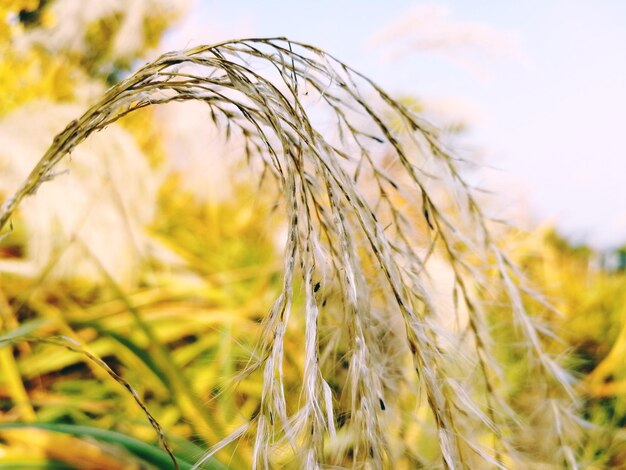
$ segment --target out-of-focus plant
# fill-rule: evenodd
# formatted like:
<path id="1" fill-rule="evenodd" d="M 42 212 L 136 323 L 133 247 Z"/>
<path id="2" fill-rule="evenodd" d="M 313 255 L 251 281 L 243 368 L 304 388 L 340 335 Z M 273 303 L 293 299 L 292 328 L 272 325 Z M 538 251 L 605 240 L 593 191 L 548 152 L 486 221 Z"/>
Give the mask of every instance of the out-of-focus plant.
<path id="1" fill-rule="evenodd" d="M 547 300 L 553 304 L 562 314 L 543 319 L 558 333 L 554 346 L 562 350 L 569 350 L 569 368 L 581 379 L 578 387 L 583 399 L 581 417 L 588 422 L 583 427 L 586 431 L 580 436 L 578 445 L 581 450 L 581 461 L 585 468 L 622 468 L 626 463 L 626 456 L 623 450 L 626 443 L 623 428 L 626 418 L 626 404 L 623 393 L 626 370 L 623 359 L 626 346 L 626 310 L 626 276 L 624 271 L 604 269 L 601 262 L 601 254 L 584 245 L 574 246 L 552 229 L 544 229 L 529 233 L 511 235 L 510 243 L 512 255 L 522 267 L 527 276 L 535 283 L 542 286 Z M 527 377 L 520 375 L 510 375 L 511 382 L 516 384 L 516 398 L 520 406 L 529 407 L 537 406 L 537 401 L 532 399 L 532 391 L 528 386 Z M 538 421 L 538 426 L 545 426 L 545 422 Z"/>
<path id="2" fill-rule="evenodd" d="M 148 415 L 155 430 L 189 426 L 210 445 L 222 438 L 195 466 L 218 465 L 212 455 L 228 447 L 236 466 L 294 465 L 302 469 L 327 465 L 385 467 L 397 461 L 412 467 L 442 465 L 446 468 L 522 467 L 544 464 L 577 466 L 570 435 L 561 425 L 572 413 L 573 385 L 554 354 L 543 346 L 550 332 L 526 312 L 528 303 L 541 303 L 493 237 L 473 191 L 459 173 L 458 163 L 441 142 L 437 131 L 365 77 L 316 47 L 276 38 L 241 40 L 165 54 L 108 90 L 101 99 L 60 133 L 20 188 L 3 202 L 0 227 L 6 226 L 20 202 L 53 177 L 63 159 L 93 133 L 138 110 L 157 104 L 193 100 L 207 104 L 214 122 L 242 142 L 249 167 L 259 175 L 259 188 L 274 201 L 284 235 L 281 270 L 274 269 L 254 300 L 255 308 L 236 315 L 230 308 L 225 335 L 247 333 L 240 344 L 248 352 L 237 365 L 227 360 L 221 374 L 237 373 L 234 385 L 213 390 L 220 410 L 210 413 L 188 384 L 191 361 L 221 338 L 188 327 L 176 338 L 183 321 L 199 322 L 198 316 L 180 316 L 164 295 L 166 285 L 151 293 L 155 280 L 144 280 L 144 289 L 129 297 L 103 268 L 103 291 L 67 294 L 80 312 L 73 326 L 65 303 L 46 301 L 36 309 L 33 295 L 11 304 L 42 312 L 51 306 L 56 325 L 79 352 L 85 343 L 99 357 L 98 343 L 119 345 L 137 365 L 135 380 L 122 381 L 141 388 L 143 379 L 152 374 L 161 384 L 151 391 L 128 388 L 145 413 L 155 394 L 177 403 L 174 415 Z M 519 358 L 519 369 L 535 380 L 535 392 L 546 398 L 546 416 L 553 424 L 540 452 L 520 452 L 519 440 L 530 430 L 513 409 L 508 386 L 493 349 L 485 306 L 496 300 L 503 302 L 501 322 L 510 324 L 511 354 Z M 218 280 L 200 269 L 211 248 L 210 230 L 205 238 L 181 243 L 184 270 L 205 290 Z M 446 265 L 450 283 L 442 286 L 430 279 L 429 268 L 434 261 Z M 32 419 L 35 411 L 14 373 L 15 397 Z M 180 236 L 170 220 L 156 226 L 175 240 Z M 243 250 L 254 271 L 265 257 Z M 436 302 L 436 291 L 450 288 L 451 303 Z M 43 372 L 31 358 L 23 363 L 34 377 Z M 31 339 L 32 333 L 16 331 L 6 340 Z M 84 313 L 94 296 L 100 300 L 92 317 Z M 258 305 L 259 298 L 276 293 L 272 306 Z M 493 296 L 493 276 L 503 288 L 504 296 Z M 208 354 L 206 371 L 223 358 Z M 51 367 L 53 352 L 47 352 L 42 367 Z M 261 281 L 244 276 L 247 290 Z M 201 312 L 229 301 L 220 297 Z M 94 366 L 92 373 L 101 378 L 104 372 Z M 62 350 L 63 361 L 74 355 Z M 415 413 L 405 412 L 412 400 Z M 221 422 L 219 415 L 238 418 Z"/>
<path id="3" fill-rule="evenodd" d="M 0 114 L 35 98 L 45 97 L 56 100 L 70 100 L 76 92 L 84 94 L 88 78 L 113 82 L 129 71 L 135 61 L 144 58 L 147 53 L 156 47 L 165 29 L 179 17 L 186 4 L 185 0 L 166 1 L 162 0 L 142 0 L 97 2 L 86 8 L 84 2 L 77 0 L 9 0 L 0 7 L 0 52 L 0 76 L 3 89 L 7 91 L 0 100 Z"/>
<path id="4" fill-rule="evenodd" d="M 26 455 L 39 462 L 62 462 L 75 468 L 108 468 L 112 461 L 122 469 L 134 462 L 159 468 L 171 468 L 167 455 L 149 444 L 155 439 L 141 409 L 107 373 L 79 352 L 84 349 L 101 358 L 133 388 L 164 430 L 182 468 L 189 468 L 209 445 L 234 428 L 257 408 L 261 389 L 258 381 L 243 381 L 235 388 L 228 379 L 245 364 L 259 332 L 259 321 L 277 288 L 278 270 L 271 235 L 262 231 L 268 220 L 259 202 L 252 208 L 235 205 L 209 207 L 199 203 L 173 179 L 164 185 L 152 234 L 175 252 L 167 264 L 155 259 L 141 267 L 140 286 L 127 293 L 93 257 L 92 264 L 100 267 L 99 276 L 46 279 L 2 274 L 5 320 L 13 342 L 27 334 L 32 346 L 16 345 L 14 355 L 9 347 L 2 347 L 3 386 L 7 399 L 5 421 L 0 430 L 6 444 L 1 462 L 27 464 Z M 65 446 L 55 448 L 59 433 L 89 439 L 94 466 L 88 467 L 80 448 L 76 454 Z M 222 459 L 231 468 L 248 468 L 249 453 L 243 444 L 241 455 Z M 41 439 L 28 439 L 34 429 L 26 425 L 36 419 Z M 4 248 L 22 248 L 25 242 L 14 233 L 12 243 Z M 42 337 L 56 339 L 57 345 L 36 342 Z M 237 198 L 242 204 L 251 198 L 242 193 Z M 205 468 L 225 468 L 214 461 Z M 114 431 L 110 434 L 98 432 L 103 429 Z M 15 421 L 23 423 L 16 429 Z"/>
<path id="5" fill-rule="evenodd" d="M 52 56 L 39 49 L 25 46 L 16 47 L 16 43 L 23 34 L 25 26 L 19 20 L 20 14 L 26 14 L 39 8 L 40 2 L 36 0 L 10 0 L 0 5 L 0 87 L 3 91 L 0 97 L 0 117 L 5 114 L 31 100 L 45 98 L 63 101 L 72 98 L 78 80 L 76 74 L 72 72 L 67 61 L 62 58 Z M 43 16 L 40 21 L 45 24 L 48 20 Z"/>
<path id="6" fill-rule="evenodd" d="M 3 4 L 2 28 L 4 32 L 0 49 L 0 112 L 3 147 L 0 151 L 0 194 L 7 195 L 26 174 L 67 120 L 105 90 L 107 77 L 126 74 L 133 63 L 147 54 L 154 47 L 164 28 L 174 22 L 185 1 L 137 0 L 130 2 L 99 2 L 88 7 L 84 2 L 73 0 L 10 2 Z M 55 265 L 52 275 L 62 275 L 67 265 L 80 275 L 95 269 L 85 259 L 84 251 L 75 242 L 78 238 L 117 280 L 134 281 L 139 254 L 150 248 L 139 226 L 150 222 L 154 213 L 160 177 L 153 169 L 165 161 L 151 111 L 147 110 L 121 120 L 106 137 L 107 146 L 92 140 L 93 145 L 78 151 L 100 155 L 93 159 L 102 165 L 95 172 L 89 157 L 76 159 L 66 170 L 85 176 L 75 179 L 60 191 L 47 191 L 22 214 L 28 240 L 24 247 L 24 257 L 3 261 L 3 269 L 23 273 L 40 271 L 63 251 L 64 255 Z M 134 191 L 122 191 L 132 178 L 141 181 Z M 98 219 L 99 230 L 88 230 L 93 219 Z M 102 31 L 95 44 L 90 34 L 94 31 Z M 53 234 L 46 237 L 38 236 L 41 231 Z"/>

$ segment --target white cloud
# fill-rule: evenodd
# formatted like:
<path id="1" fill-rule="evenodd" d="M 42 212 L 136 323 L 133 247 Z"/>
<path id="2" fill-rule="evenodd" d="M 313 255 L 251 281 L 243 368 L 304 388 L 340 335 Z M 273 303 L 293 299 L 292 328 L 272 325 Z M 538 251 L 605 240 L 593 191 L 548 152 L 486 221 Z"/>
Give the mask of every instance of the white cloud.
<path id="1" fill-rule="evenodd" d="M 411 8 L 395 20 L 380 29 L 372 35 L 368 42 L 370 48 L 380 50 L 384 59 L 388 61 L 394 61 L 415 53 L 436 53 L 480 76 L 485 76 L 485 61 L 512 59 L 523 64 L 527 63 L 519 38 L 515 33 L 499 30 L 483 24 L 453 20 L 448 7 L 442 5 L 426 4 Z"/>

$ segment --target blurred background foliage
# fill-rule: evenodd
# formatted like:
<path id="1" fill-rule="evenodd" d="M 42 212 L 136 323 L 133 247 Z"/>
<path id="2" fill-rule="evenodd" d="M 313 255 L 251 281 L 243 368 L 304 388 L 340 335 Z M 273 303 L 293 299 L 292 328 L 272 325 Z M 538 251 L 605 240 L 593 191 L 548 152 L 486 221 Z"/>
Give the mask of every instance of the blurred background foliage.
<path id="1" fill-rule="evenodd" d="M 129 393 L 95 362 L 75 349 L 83 348 L 101 359 L 133 387 L 164 430 L 183 467 L 201 456 L 203 451 L 256 414 L 261 392 L 261 374 L 234 380 L 253 353 L 260 330 L 259 323 L 279 291 L 281 264 L 280 243 L 285 224 L 273 204 L 272 188 L 256 188 L 245 182 L 245 169 L 229 164 L 220 176 L 230 176 L 234 184 L 213 178 L 218 190 L 202 192 L 193 178 L 200 165 L 192 158 L 182 163 L 168 148 L 167 138 L 184 142 L 188 135 L 166 135 L 167 112 L 149 109 L 129 115 L 116 125 L 121 136 L 128 136 L 147 167 L 125 179 L 112 173 L 101 184 L 122 189 L 139 178 L 149 179 L 154 190 L 141 191 L 131 199 L 105 202 L 126 215 L 117 220 L 100 217 L 70 231 L 61 219 L 76 209 L 71 201 L 46 200 L 34 213 L 39 223 L 29 222 L 26 206 L 13 222 L 14 230 L 0 241 L 0 407 L 0 468 L 169 468 L 168 456 L 159 448 L 154 430 Z M 24 108 L 26 117 L 41 111 L 50 122 L 45 138 L 49 142 L 58 128 L 59 106 L 75 105 L 78 110 L 152 54 L 164 32 L 184 13 L 185 1 L 148 0 L 89 2 L 67 0 L 6 0 L 0 3 L 0 131 L 22 127 L 23 146 L 37 130 L 28 118 L 15 119 Z M 561 314 L 544 318 L 556 332 L 554 350 L 568 349 L 568 366 L 578 376 L 585 425 L 578 449 L 587 468 L 626 468 L 626 363 L 626 271 L 608 268 L 601 254 L 583 246 L 574 246 L 548 227 L 530 232 L 507 230 L 501 235 L 526 274 Z M 511 333 L 499 328 L 497 304 L 489 313 L 515 402 L 530 417 L 540 412 L 542 398 L 533 395 L 532 378 L 516 374 L 516 358 L 506 343 Z M 249 468 L 252 443 L 245 440 L 220 452 L 207 468 Z M 286 382 L 297 402 L 300 390 L 297 378 L 302 362 L 295 347 L 286 349 Z M 0 148 L 0 169 L 23 157 L 19 142 Z M 212 137 L 234 162 L 242 158 L 242 148 L 227 145 L 219 132 Z M 58 269 L 71 249 L 80 254 L 69 264 L 89 264 L 89 270 Z M 57 243 L 35 250 L 35 239 L 63 232 Z M 295 346 L 301 341 L 305 325 L 295 322 L 287 338 Z M 61 337 L 76 350 L 36 341 L 42 337 Z M 417 427 L 406 426 L 405 440 L 424 439 Z M 415 404 L 399 390 L 398 403 L 412 413 Z M 128 222 L 137 203 L 144 207 L 139 224 Z M 417 463 L 407 455 L 398 460 L 398 468 L 415 468 Z M 462 132 L 464 123 L 447 123 L 450 132 Z M 128 245 L 126 252 L 113 249 L 112 239 Z M 406 97 L 406 103 L 422 111 L 419 99 Z M 0 198 L 10 193 L 10 183 L 0 185 Z M 92 242 L 90 231 L 105 235 L 100 243 Z M 223 164 L 217 156 L 207 156 L 212 166 Z M 331 371 L 340 387 L 342 369 Z M 129 252 L 134 260 L 126 270 L 114 268 L 128 263 Z M 123 238 L 110 238 L 121 231 Z"/>

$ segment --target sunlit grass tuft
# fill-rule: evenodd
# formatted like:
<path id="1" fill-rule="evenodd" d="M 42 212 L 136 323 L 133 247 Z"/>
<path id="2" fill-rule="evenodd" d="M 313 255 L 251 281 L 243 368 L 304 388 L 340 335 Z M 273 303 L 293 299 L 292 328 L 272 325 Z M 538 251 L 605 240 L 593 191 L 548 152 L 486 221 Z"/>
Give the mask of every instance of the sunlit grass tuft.
<path id="1" fill-rule="evenodd" d="M 571 437 L 563 426 L 575 402 L 572 380 L 544 344 L 551 333 L 526 312 L 529 304 L 543 302 L 526 284 L 522 274 L 499 245 L 471 187 L 460 174 L 461 161 L 447 150 L 438 131 L 359 73 L 320 49 L 280 38 L 240 40 L 165 54 L 106 92 L 102 99 L 60 133 L 22 186 L 1 206 L 0 229 L 6 225 L 20 202 L 54 177 L 54 167 L 74 148 L 91 135 L 137 109 L 178 101 L 195 100 L 207 104 L 213 121 L 230 137 L 242 139 L 247 162 L 261 193 L 276 200 L 273 210 L 284 233 L 280 277 L 266 287 L 277 296 L 252 329 L 249 316 L 242 321 L 258 339 L 245 361 L 219 372 L 235 376 L 234 384 L 214 393 L 223 398 L 261 379 L 255 409 L 240 408 L 236 419 L 223 426 L 186 385 L 185 354 L 167 349 L 169 327 L 158 332 L 146 313 L 102 271 L 108 288 L 144 341 L 125 348 L 140 357 L 145 347 L 155 362 L 143 361 L 156 375 L 163 374 L 163 384 L 183 417 L 213 446 L 195 465 L 199 468 L 224 446 L 238 459 L 236 465 L 266 468 L 291 465 L 308 469 L 331 465 L 359 468 L 388 468 L 401 461 L 407 466 L 458 468 L 527 468 L 542 464 L 577 467 Z M 498 322 L 511 325 L 512 349 L 546 403 L 545 415 L 553 425 L 540 440 L 547 444 L 539 452 L 529 451 L 527 417 L 518 416 L 493 346 L 491 324 L 485 308 L 501 302 Z M 182 250 L 188 266 L 202 267 L 208 248 Z M 205 330 L 189 339 L 189 346 L 217 339 Z M 241 326 L 234 315 L 225 333 L 235 335 Z M 446 281 L 433 274 L 434 266 L 442 266 Z M 248 456 L 232 443 L 252 446 Z M 237 408 L 243 403 L 226 401 L 218 406 Z M 196 269 L 196 274 L 210 278 L 212 274 Z M 109 336 L 124 345 L 124 336 Z M 191 244 L 202 248 L 201 239 Z"/>

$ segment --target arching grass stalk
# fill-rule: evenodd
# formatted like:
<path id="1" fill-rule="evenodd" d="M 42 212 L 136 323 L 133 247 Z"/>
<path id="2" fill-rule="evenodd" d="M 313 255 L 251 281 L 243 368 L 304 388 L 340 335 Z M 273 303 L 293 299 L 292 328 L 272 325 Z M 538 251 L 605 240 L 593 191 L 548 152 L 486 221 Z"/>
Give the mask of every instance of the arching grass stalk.
<path id="1" fill-rule="evenodd" d="M 4 335 L 0 337 L 0 346 L 23 341 L 27 342 L 48 344 L 63 347 L 73 352 L 81 354 L 98 367 L 105 371 L 110 377 L 126 389 L 136 403 L 140 408 L 157 434 L 159 443 L 165 451 L 166 458 L 170 460 L 172 465 L 175 470 L 180 470 L 180 466 L 178 461 L 174 455 L 168 444 L 163 430 L 157 421 L 147 408 L 137 392 L 129 383 L 112 369 L 102 360 L 83 348 L 77 343 L 69 337 L 51 337 L 47 338 L 33 337 L 26 335 L 20 335 L 19 330 L 14 332 L 15 334 Z M 20 423 L 26 426 L 34 423 Z"/>
<path id="2" fill-rule="evenodd" d="M 255 437 L 253 462 L 257 468 L 270 468 L 275 444 L 289 443 L 304 469 L 318 468 L 324 464 L 382 467 L 409 453 L 414 461 L 427 461 L 418 441 L 400 447 L 388 430 L 400 413 L 393 405 L 405 354 L 410 356 L 420 386 L 415 396 L 429 407 L 444 468 L 474 468 L 524 466 L 527 458 L 576 466 L 563 426 L 555 426 L 554 451 L 549 457 L 525 456 L 517 447 L 517 436 L 525 430 L 507 403 L 506 387 L 490 345 L 491 334 L 484 311 L 485 301 L 493 301 L 494 281 L 505 287 L 510 319 L 524 347 L 529 373 L 551 401 L 556 423 L 571 410 L 569 378 L 543 347 L 543 331 L 525 309 L 534 294 L 519 284 L 521 276 L 494 240 L 471 187 L 459 173 L 458 161 L 444 148 L 437 131 L 351 67 L 315 47 L 279 38 L 236 40 L 163 55 L 111 89 L 81 117 L 71 123 L 57 137 L 19 190 L 2 205 L 0 228 L 4 227 L 21 201 L 54 176 L 57 164 L 88 136 L 139 108 L 176 101 L 195 100 L 207 103 L 214 121 L 243 140 L 250 165 L 260 163 L 277 185 L 288 224 L 282 290 L 264 320 L 264 332 L 257 351 L 244 373 L 262 369 L 264 384 L 260 408 L 247 424 L 219 443 L 205 457 L 247 433 Z M 301 397 L 297 404 L 286 400 L 283 369 L 284 341 L 291 313 L 305 315 L 306 329 Z M 446 311 L 433 294 L 427 266 L 431 256 L 445 261 L 453 279 L 454 311 Z M 346 368 L 345 383 L 331 387 L 328 379 L 340 357 Z M 454 329 L 446 326 L 454 315 L 458 316 Z M 323 329 L 334 321 L 340 328 Z M 304 295 L 302 309 L 296 296 Z"/>

